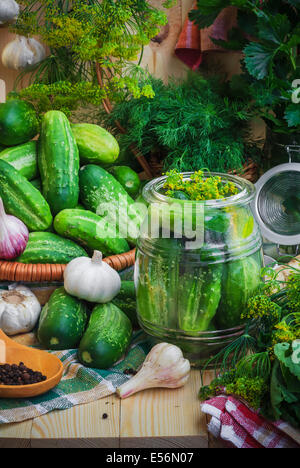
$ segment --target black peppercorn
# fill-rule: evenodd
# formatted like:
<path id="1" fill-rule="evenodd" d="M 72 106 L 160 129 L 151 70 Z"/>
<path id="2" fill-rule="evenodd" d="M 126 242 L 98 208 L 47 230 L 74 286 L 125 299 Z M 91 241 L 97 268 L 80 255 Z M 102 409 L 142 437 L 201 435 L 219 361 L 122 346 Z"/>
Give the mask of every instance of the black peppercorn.
<path id="1" fill-rule="evenodd" d="M 33 371 L 32 369 L 26 367 L 23 362 L 20 362 L 19 365 L 14 364 L 10 365 L 8 364 L 0 365 L 0 385 L 28 385 L 37 383 L 46 380 L 47 378 L 46 376 L 42 375 L 42 373 L 37 371 Z"/>

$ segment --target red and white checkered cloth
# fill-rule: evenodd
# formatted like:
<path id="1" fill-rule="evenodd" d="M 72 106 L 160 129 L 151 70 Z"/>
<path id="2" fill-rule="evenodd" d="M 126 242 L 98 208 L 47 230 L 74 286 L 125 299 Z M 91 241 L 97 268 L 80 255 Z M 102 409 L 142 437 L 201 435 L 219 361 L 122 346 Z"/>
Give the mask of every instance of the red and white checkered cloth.
<path id="1" fill-rule="evenodd" d="M 209 424 L 208 429 L 216 438 L 220 438 L 232 444 L 238 448 L 300 448 L 300 433 L 292 428 L 286 423 L 281 421 L 273 422 L 268 421 L 249 408 L 243 403 L 232 396 L 220 395 L 207 401 L 202 404 L 202 411 L 208 415 L 212 416 Z"/>

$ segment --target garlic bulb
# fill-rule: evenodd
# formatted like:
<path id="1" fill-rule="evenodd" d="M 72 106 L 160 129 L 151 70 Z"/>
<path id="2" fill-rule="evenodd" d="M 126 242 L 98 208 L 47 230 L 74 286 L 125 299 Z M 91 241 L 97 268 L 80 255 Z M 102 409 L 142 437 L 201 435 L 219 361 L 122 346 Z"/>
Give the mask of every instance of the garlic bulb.
<path id="1" fill-rule="evenodd" d="M 19 8 L 20 10 L 18 3 L 14 0 L 4 0 L 0 1 L 0 24 L 4 24 L 8 22 L 9 21 L 16 19 L 19 13 Z"/>
<path id="2" fill-rule="evenodd" d="M 9 287 L 9 291 L 0 290 L 0 328 L 8 335 L 12 335 L 29 332 L 34 328 L 39 318 L 41 307 L 39 302 L 34 294 L 27 288 L 23 286 L 14 286 Z"/>
<path id="3" fill-rule="evenodd" d="M 188 380 L 190 372 L 190 364 L 188 360 L 184 358 L 181 349 L 174 345 L 166 343 L 160 343 L 152 348 L 139 372 L 127 382 L 117 389 L 117 394 L 123 399 L 128 397 L 135 393 L 148 388 L 160 387 L 173 388 L 177 388 L 185 385 Z"/>
<path id="4" fill-rule="evenodd" d="M 10 260 L 15 258 L 19 256 L 25 249 L 27 245 L 29 236 L 29 232 L 27 228 L 23 222 L 17 218 L 13 216 L 7 215 L 5 212 L 3 203 L 0 197 L 0 259 Z"/>
<path id="5" fill-rule="evenodd" d="M 36 40 L 32 38 L 27 38 L 23 36 L 17 36 L 16 39 L 6 45 L 2 53 L 2 62 L 5 67 L 16 70 L 25 69 L 29 67 L 38 63 L 44 59 L 46 55 L 45 50 L 42 44 Z"/>
<path id="6" fill-rule="evenodd" d="M 121 286 L 121 282 L 120 277 L 117 272 L 106 263 L 102 261 L 102 253 L 98 251 L 94 251 L 92 259 L 85 257 L 78 257 L 70 262 L 64 272 L 64 287 L 67 293 L 78 298 L 91 302 L 100 303 L 106 303 L 110 301 L 119 293 Z"/>

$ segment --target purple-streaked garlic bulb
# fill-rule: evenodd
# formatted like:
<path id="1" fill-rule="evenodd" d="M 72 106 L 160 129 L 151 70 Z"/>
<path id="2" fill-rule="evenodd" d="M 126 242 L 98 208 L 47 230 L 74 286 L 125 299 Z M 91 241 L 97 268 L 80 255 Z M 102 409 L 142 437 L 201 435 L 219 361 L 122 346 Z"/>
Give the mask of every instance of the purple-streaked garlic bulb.
<path id="1" fill-rule="evenodd" d="M 0 197 L 0 259 L 9 260 L 13 259 L 17 257 L 22 254 L 26 247 L 28 242 L 29 234 L 28 228 L 26 226 L 22 221 L 15 217 L 10 215 L 7 215 L 5 211 L 2 199 Z"/>

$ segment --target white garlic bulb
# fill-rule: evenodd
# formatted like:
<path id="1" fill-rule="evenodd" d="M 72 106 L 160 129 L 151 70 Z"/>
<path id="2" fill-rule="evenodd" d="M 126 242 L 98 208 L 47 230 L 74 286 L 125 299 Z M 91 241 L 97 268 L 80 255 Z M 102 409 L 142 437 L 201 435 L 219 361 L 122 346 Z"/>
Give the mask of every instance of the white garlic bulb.
<path id="1" fill-rule="evenodd" d="M 119 387 L 116 391 L 119 397 L 123 399 L 128 397 L 142 390 L 159 387 L 160 388 L 178 388 L 184 386 L 188 381 L 190 373 L 190 364 L 188 360 L 183 357 L 183 354 L 180 348 L 174 345 L 167 343 L 159 343 L 151 349 L 138 373 L 128 381 Z"/>
<path id="2" fill-rule="evenodd" d="M 0 290 L 0 328 L 8 335 L 13 335 L 30 332 L 35 326 L 39 318 L 41 307 L 39 302 L 35 295 L 31 291 L 31 290 L 21 285 L 11 285 L 8 291 Z"/>
<path id="3" fill-rule="evenodd" d="M 17 18 L 19 13 L 19 7 L 18 3 L 14 0 L 1 0 L 0 3 L 0 24 L 4 24 L 8 22 Z"/>
<path id="4" fill-rule="evenodd" d="M 42 44 L 33 38 L 27 38 L 23 36 L 17 36 L 14 40 L 8 43 L 5 47 L 2 53 L 2 62 L 5 67 L 16 70 L 25 69 L 40 62 L 45 58 L 46 54 L 45 50 Z"/>

